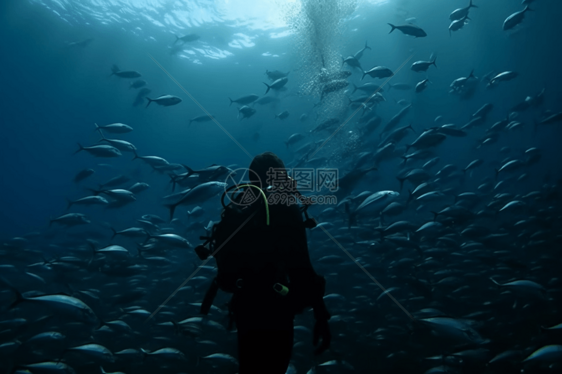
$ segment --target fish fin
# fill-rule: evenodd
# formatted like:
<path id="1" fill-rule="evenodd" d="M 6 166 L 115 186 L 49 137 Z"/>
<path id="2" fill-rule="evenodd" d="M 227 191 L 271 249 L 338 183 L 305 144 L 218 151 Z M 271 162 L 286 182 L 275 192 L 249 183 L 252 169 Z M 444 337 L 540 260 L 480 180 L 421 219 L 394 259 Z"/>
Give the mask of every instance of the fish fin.
<path id="1" fill-rule="evenodd" d="M 349 203 L 350 202 L 346 202 L 344 206 L 345 210 L 345 213 L 348 214 L 349 217 L 348 222 L 348 228 L 350 228 L 354 219 L 354 215 L 350 212 Z"/>
<path id="2" fill-rule="evenodd" d="M 143 258 L 144 260 L 143 254 L 142 256 L 143 245 L 142 245 L 139 243 L 137 243 L 137 249 L 139 256 L 139 258 Z"/>
<path id="3" fill-rule="evenodd" d="M 117 234 L 117 231 L 112 227 L 109 228 L 112 230 L 113 234 L 111 238 L 111 240 L 113 240 Z"/>
<path id="4" fill-rule="evenodd" d="M 3 278 L 0 278 L 2 282 L 3 283 L 10 288 L 12 292 L 14 292 L 16 299 L 12 302 L 8 308 L 10 310 L 14 308 L 18 305 L 25 300 L 21 293 L 7 281 Z"/>
<path id="5" fill-rule="evenodd" d="M 89 188 L 87 188 L 85 189 L 93 193 L 95 197 L 96 196 L 98 195 L 102 192 L 101 190 L 97 190 Z"/>
<path id="6" fill-rule="evenodd" d="M 170 213 L 170 221 L 172 221 L 177 204 L 168 204 L 170 205 L 164 205 L 169 209 Z"/>
<path id="7" fill-rule="evenodd" d="M 176 191 L 175 190 L 176 184 L 177 182 L 175 176 L 176 175 L 170 174 L 169 175 L 171 179 L 172 187 L 172 192 Z"/>
<path id="8" fill-rule="evenodd" d="M 188 165 L 182 164 L 182 166 L 186 169 L 187 173 L 187 176 L 191 175 L 195 173 L 194 170 L 187 166 Z"/>
<path id="9" fill-rule="evenodd" d="M 390 30 L 389 34 L 393 32 L 396 28 L 397 27 L 392 24 L 388 23 L 389 26 L 391 26 L 391 30 Z"/>
<path id="10" fill-rule="evenodd" d="M 409 195 L 407 200 L 406 203 L 407 206 L 411 201 L 413 198 L 413 194 L 411 190 L 409 188 L 408 191 Z"/>
<path id="11" fill-rule="evenodd" d="M 268 93 L 271 88 L 267 83 L 263 82 L 262 83 L 267 86 L 267 89 L 264 95 Z"/>
<path id="12" fill-rule="evenodd" d="M 397 179 L 400 183 L 400 191 L 402 191 L 404 180 L 405 182 L 406 178 L 401 178 L 397 177 Z"/>
<path id="13" fill-rule="evenodd" d="M 77 143 L 79 147 L 79 149 L 72 154 L 75 154 L 85 149 L 84 148 L 80 143 Z"/>

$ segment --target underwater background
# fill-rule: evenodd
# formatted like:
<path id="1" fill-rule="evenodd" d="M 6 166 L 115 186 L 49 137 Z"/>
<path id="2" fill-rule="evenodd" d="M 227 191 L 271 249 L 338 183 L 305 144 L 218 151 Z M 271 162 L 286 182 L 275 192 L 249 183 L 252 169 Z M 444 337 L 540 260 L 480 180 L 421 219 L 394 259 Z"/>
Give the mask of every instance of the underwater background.
<path id="1" fill-rule="evenodd" d="M 127 372 L 237 372 L 229 357 L 200 359 L 219 352 L 236 358 L 236 335 L 223 329 L 228 295 L 219 295 L 213 317 L 223 328 L 196 321 L 190 335 L 173 330 L 155 330 L 127 315 L 134 305 L 152 313 L 200 263 L 191 249 L 161 249 L 159 254 L 170 261 L 156 264 L 144 261 L 137 250 L 144 240 L 112 237 L 112 231 L 139 225 L 136 220 L 149 213 L 163 219 L 152 221 L 158 232 L 179 234 L 195 247 L 209 222 L 220 220 L 220 190 L 199 202 L 205 212 L 196 218 L 188 214 L 196 204 L 179 204 L 173 224 L 163 198 L 189 187 L 172 187 L 172 176 L 217 164 L 233 169 L 248 167 L 254 155 L 274 151 L 289 167 L 336 168 L 340 178 L 358 170 L 361 174 L 337 200 L 349 199 L 348 204 L 311 207 L 310 212 L 336 240 L 317 228 L 309 232 L 309 249 L 316 272 L 325 275 L 333 336 L 332 349 L 321 358 L 312 356 L 310 330 L 297 330 L 291 370 L 329 372 L 442 373 L 562 372 L 562 345 L 561 324 L 562 159 L 561 155 L 562 67 L 560 1 L 476 0 L 459 29 L 451 31 L 451 11 L 468 6 L 468 0 L 159 1 L 155 0 L 27 1 L 5 0 L 0 3 L 1 67 L 0 115 L 3 137 L 0 149 L 1 190 L 0 263 L 3 267 L 0 351 L 3 371 L 58 359 L 63 349 L 96 342 L 114 353 L 127 348 L 155 351 L 166 346 L 180 350 L 185 358 L 110 358 L 86 352 L 87 359 L 67 355 L 63 361 L 79 373 L 99 372 L 99 366 Z M 84 301 L 101 318 L 127 321 L 131 328 L 100 333 L 62 318 L 23 328 L 47 313 L 39 310 L 9 307 L 15 288 L 26 297 L 62 292 Z M 158 156 L 179 166 L 162 172 L 124 150 L 119 158 L 98 158 L 78 147 L 97 145 L 101 138 L 94 124 L 102 126 L 119 122 L 134 128 L 127 134 L 102 134 L 134 144 L 137 156 Z M 128 204 L 111 208 L 75 204 L 67 210 L 67 203 L 92 194 L 103 183 L 122 174 L 127 180 L 119 189 L 141 181 L 151 186 Z M 192 317 L 212 277 L 209 268 L 204 276 L 172 299 L 165 315 L 155 315 L 154 324 Z M 462 327 L 443 320 L 427 321 L 421 332 L 412 327 L 412 320 L 377 287 L 355 262 L 362 264 L 417 319 L 447 318 L 464 321 Z M 363 192 L 394 191 L 400 195 L 385 205 L 363 209 L 356 197 Z M 25 347 L 24 341 L 44 331 L 58 331 L 67 335 L 59 347 Z M 129 258 L 112 263 L 110 254 L 90 256 L 92 239 L 99 248 L 115 243 L 129 250 Z M 352 89 L 370 81 L 381 86 L 382 100 L 349 103 L 364 93 Z M 271 103 L 247 103 L 256 112 L 244 119 L 235 100 L 249 94 L 273 98 Z M 442 134 L 418 146 L 414 142 L 425 131 L 452 123 L 463 135 Z M 376 156 L 391 130 L 412 125 L 384 156 Z M 49 221 L 70 213 L 86 214 L 89 224 L 61 226 Z M 323 74 L 336 74 L 347 70 L 344 87 L 328 91 Z M 288 73 L 286 85 L 263 94 L 273 81 L 265 71 Z M 378 79 L 362 73 L 376 66 L 388 67 L 394 75 Z M 387 24 L 421 27 L 428 36 L 414 37 Z M 147 100 L 168 94 L 181 98 L 180 104 L 165 106 Z M 530 6 L 516 26 L 504 31 L 504 20 Z M 104 275 L 104 265 L 118 272 L 135 264 L 147 267 L 138 272 Z M 368 42 L 357 69 L 341 60 L 360 51 Z M 115 298 L 137 286 L 143 293 L 116 304 Z M 343 126 L 321 131 L 317 126 L 334 117 Z M 506 350 L 516 352 L 497 366 L 489 361 Z M 488 103 L 492 105 L 476 124 L 468 125 L 478 110 Z M 394 200 L 403 207 L 385 217 L 380 213 Z M 72 180 L 84 168 L 96 172 L 78 184 Z M 411 67 L 416 60 L 436 63 L 417 73 Z M 461 202 L 461 217 L 440 212 Z M 451 82 L 467 76 L 466 91 L 459 92 Z M 312 326 L 310 313 L 296 318 L 295 325 Z M 383 128 L 405 107 L 404 116 L 387 131 Z M 48 265 L 70 255 L 72 267 Z M 135 71 L 142 77 L 119 77 L 114 71 Z M 383 233 L 393 222 L 408 222 L 394 232 Z M 544 347 L 552 350 L 524 363 L 531 354 Z M 402 157 L 418 150 L 429 151 L 406 162 Z M 129 85 L 144 79 L 146 94 Z M 417 230 L 428 222 L 440 222 L 428 232 Z M 305 135 L 295 144 L 285 144 L 294 133 Z M 481 334 L 479 339 L 457 337 L 459 332 Z M 367 130 L 365 116 L 381 119 Z M 211 113 L 216 121 L 189 120 Z M 473 356 L 454 355 L 464 350 L 478 350 Z M 425 201 L 416 199 L 429 191 L 438 191 Z M 417 92 L 416 85 L 427 78 L 427 87 Z M 505 80 L 497 76 L 504 72 L 517 73 Z M 414 315 L 425 307 L 438 312 Z M 225 183 L 228 172 L 212 180 Z M 184 35 L 196 35 L 195 40 L 177 40 Z M 429 184 L 418 195 L 414 190 L 423 183 Z M 532 283 L 507 285 L 521 279 Z M 473 160 L 483 161 L 464 171 Z M 465 202 L 459 194 L 473 193 Z"/>

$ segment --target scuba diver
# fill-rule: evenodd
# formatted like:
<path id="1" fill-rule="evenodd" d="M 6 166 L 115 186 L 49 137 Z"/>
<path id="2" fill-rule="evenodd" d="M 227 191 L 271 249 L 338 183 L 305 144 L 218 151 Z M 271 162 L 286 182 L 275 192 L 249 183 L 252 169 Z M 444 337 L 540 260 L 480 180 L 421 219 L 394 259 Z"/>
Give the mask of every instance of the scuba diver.
<path id="1" fill-rule="evenodd" d="M 255 157 L 249 168 L 249 184 L 235 185 L 228 189 L 221 198 L 224 207 L 224 195 L 232 190 L 231 201 L 223 210 L 220 223 L 215 224 L 210 237 L 200 237 L 207 241 L 195 249 L 200 259 L 205 259 L 211 255 L 217 260 L 217 273 L 202 303 L 201 313 L 207 314 L 218 289 L 234 294 L 229 305 L 231 320 L 236 324 L 238 335 L 238 346 L 239 374 L 285 374 L 291 359 L 294 332 L 293 327 L 294 316 L 311 307 L 316 321 L 313 332 L 313 345 L 317 347 L 314 354 L 320 354 L 330 347 L 331 336 L 328 321 L 331 317 L 324 303 L 325 279 L 315 273 L 310 260 L 307 244 L 306 229 L 314 227 L 317 223 L 306 214 L 307 204 L 293 204 L 281 203 L 271 198 L 277 180 L 272 180 L 270 171 L 275 170 L 276 179 L 285 179 L 280 191 L 287 196 L 297 196 L 301 202 L 305 199 L 298 192 L 295 181 L 288 177 L 283 161 L 273 153 L 265 152 Z"/>

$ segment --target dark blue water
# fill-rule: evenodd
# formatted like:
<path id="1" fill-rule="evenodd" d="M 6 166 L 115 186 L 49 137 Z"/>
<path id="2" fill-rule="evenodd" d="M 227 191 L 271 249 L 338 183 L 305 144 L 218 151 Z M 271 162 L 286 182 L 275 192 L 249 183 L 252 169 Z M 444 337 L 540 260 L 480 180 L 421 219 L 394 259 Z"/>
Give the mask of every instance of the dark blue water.
<path id="1" fill-rule="evenodd" d="M 89 194 L 85 187 L 93 188 L 121 173 L 152 187 L 138 196 L 136 203 L 117 210 L 75 207 L 69 211 L 87 213 L 95 230 L 108 232 L 107 225 L 121 229 L 134 225 L 134 220 L 148 213 L 168 218 L 168 211 L 160 199 L 172 192 L 168 175 L 157 173 L 127 152 L 117 159 L 97 159 L 83 152 L 73 155 L 80 145 L 94 145 L 101 139 L 93 126 L 121 122 L 135 128 L 132 133 L 110 136 L 133 143 L 141 156 L 155 155 L 199 170 L 213 164 L 247 167 L 253 156 L 265 151 L 275 152 L 290 166 L 299 158 L 283 143 L 292 133 L 306 133 L 317 125 L 315 112 L 329 112 L 328 104 L 315 108 L 321 97 L 302 94 L 302 85 L 315 77 L 305 75 L 308 50 L 298 49 L 298 42 L 310 36 L 291 31 L 278 14 L 273 25 L 259 15 L 256 4 L 240 2 L 236 9 L 248 8 L 248 17 L 227 14 L 221 4 L 152 2 L 134 7 L 127 3 L 103 4 L 58 4 L 54 2 L 4 0 L 0 6 L 0 96 L 0 119 L 2 124 L 0 218 L 0 238 L 6 240 L 35 232 L 46 233 L 50 219 L 66 213 L 66 199 L 74 200 Z M 465 138 L 448 137 L 434 152 L 441 160 L 433 172 L 450 163 L 462 169 L 477 157 L 486 162 L 455 187 L 454 193 L 474 191 L 486 180 L 495 185 L 495 169 L 499 169 L 506 158 L 523 158 L 523 151 L 536 146 L 542 153 L 541 161 L 514 175 L 527 174 L 525 179 L 497 191 L 519 196 L 550 186 L 559 190 L 561 123 L 534 126 L 547 116 L 562 111 L 562 51 L 559 46 L 561 2 L 554 0 L 537 0 L 516 30 L 502 31 L 502 24 L 507 16 L 522 9 L 520 2 L 511 0 L 481 1 L 470 12 L 470 22 L 451 36 L 448 31 L 450 11 L 466 5 L 466 0 L 442 1 L 390 1 L 375 3 L 359 1 L 354 12 L 342 18 L 340 38 L 332 44 L 343 57 L 354 54 L 367 41 L 372 50 L 366 50 L 360 62 L 365 70 L 381 64 L 396 72 L 390 83 L 403 82 L 413 86 L 426 77 L 432 81 L 423 93 L 384 89 L 385 101 L 376 109 L 383 123 L 370 137 L 357 139 L 357 123 L 362 112 L 344 111 L 340 119 L 349 121 L 318 155 L 328 158 L 325 167 L 338 168 L 341 176 L 353 169 L 350 160 L 361 151 L 376 151 L 382 127 L 402 108 L 396 101 L 403 99 L 412 103 L 412 108 L 399 127 L 411 123 L 418 133 L 435 126 L 434 117 L 443 116 L 443 122 L 462 127 L 484 103 L 495 105 L 484 125 L 470 130 Z M 267 70 L 291 71 L 286 91 L 278 94 L 279 104 L 255 107 L 258 113 L 240 122 L 236 105 L 229 106 L 229 99 L 251 94 L 264 95 Z M 137 70 L 148 83 L 151 99 L 167 93 L 182 98 L 181 104 L 164 108 L 155 104 L 132 106 L 137 91 L 128 87 L 132 80 L 110 76 L 112 64 L 123 70 Z M 482 81 L 470 98 L 463 99 L 448 92 L 452 81 L 473 72 L 480 79 L 491 72 L 516 71 L 519 77 L 488 90 Z M 523 124 L 520 129 L 503 132 L 496 143 L 479 147 L 488 128 L 511 113 L 513 106 L 544 89 L 544 102 L 512 117 Z M 400 158 L 385 162 L 356 186 L 354 195 L 362 191 L 399 190 Z M 410 16 L 429 36 L 416 39 L 391 30 L 387 23 L 403 24 Z M 174 35 L 197 33 L 201 39 L 185 44 L 180 52 L 173 53 Z M 418 213 L 411 206 L 403 218 L 421 224 L 434 218 L 428 210 Z M 433 53 L 438 67 L 431 66 L 426 74 L 409 70 L 413 61 L 428 60 Z M 205 221 L 219 219 L 218 199 L 206 203 Z M 90 167 L 97 173 L 81 184 L 71 182 L 77 172 Z M 205 114 L 200 105 L 219 122 L 189 123 L 189 119 Z M 353 72 L 349 83 L 384 82 Z M 86 47 L 68 47 L 67 42 L 93 38 Z M 406 181 L 400 198 L 402 202 L 416 186 Z M 301 143 L 327 138 L 330 134 L 310 135 Z M 283 122 L 273 116 L 287 109 L 291 115 Z M 183 6 L 189 10 L 187 20 L 176 16 Z M 546 204 L 559 213 L 559 199 Z M 410 134 L 400 145 L 410 144 L 418 135 Z M 552 237 L 559 237 L 559 227 L 550 227 Z M 303 112 L 310 118 L 304 122 L 298 121 Z M 199 19 L 197 14 L 212 14 L 216 16 Z M 183 207 L 177 216 L 186 221 Z M 198 233 L 191 233 L 190 240 L 197 241 Z M 328 253 L 316 253 L 312 257 L 317 259 Z M 348 226 L 346 217 L 337 226 Z M 494 196 L 487 194 L 483 205 Z"/>

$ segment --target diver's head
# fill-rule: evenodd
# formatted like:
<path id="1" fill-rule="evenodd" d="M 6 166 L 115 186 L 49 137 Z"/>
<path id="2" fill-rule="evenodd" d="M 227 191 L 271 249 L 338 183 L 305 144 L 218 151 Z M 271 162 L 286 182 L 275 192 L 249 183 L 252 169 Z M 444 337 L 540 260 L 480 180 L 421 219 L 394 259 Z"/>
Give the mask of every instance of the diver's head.
<path id="1" fill-rule="evenodd" d="M 250 183 L 264 189 L 265 189 L 274 182 L 270 179 L 276 179 L 275 175 L 271 175 L 271 178 L 268 174 L 270 168 L 274 169 L 275 174 L 282 172 L 286 175 L 286 169 L 284 163 L 277 155 L 272 152 L 265 152 L 255 156 L 249 167 L 249 175 Z"/>

